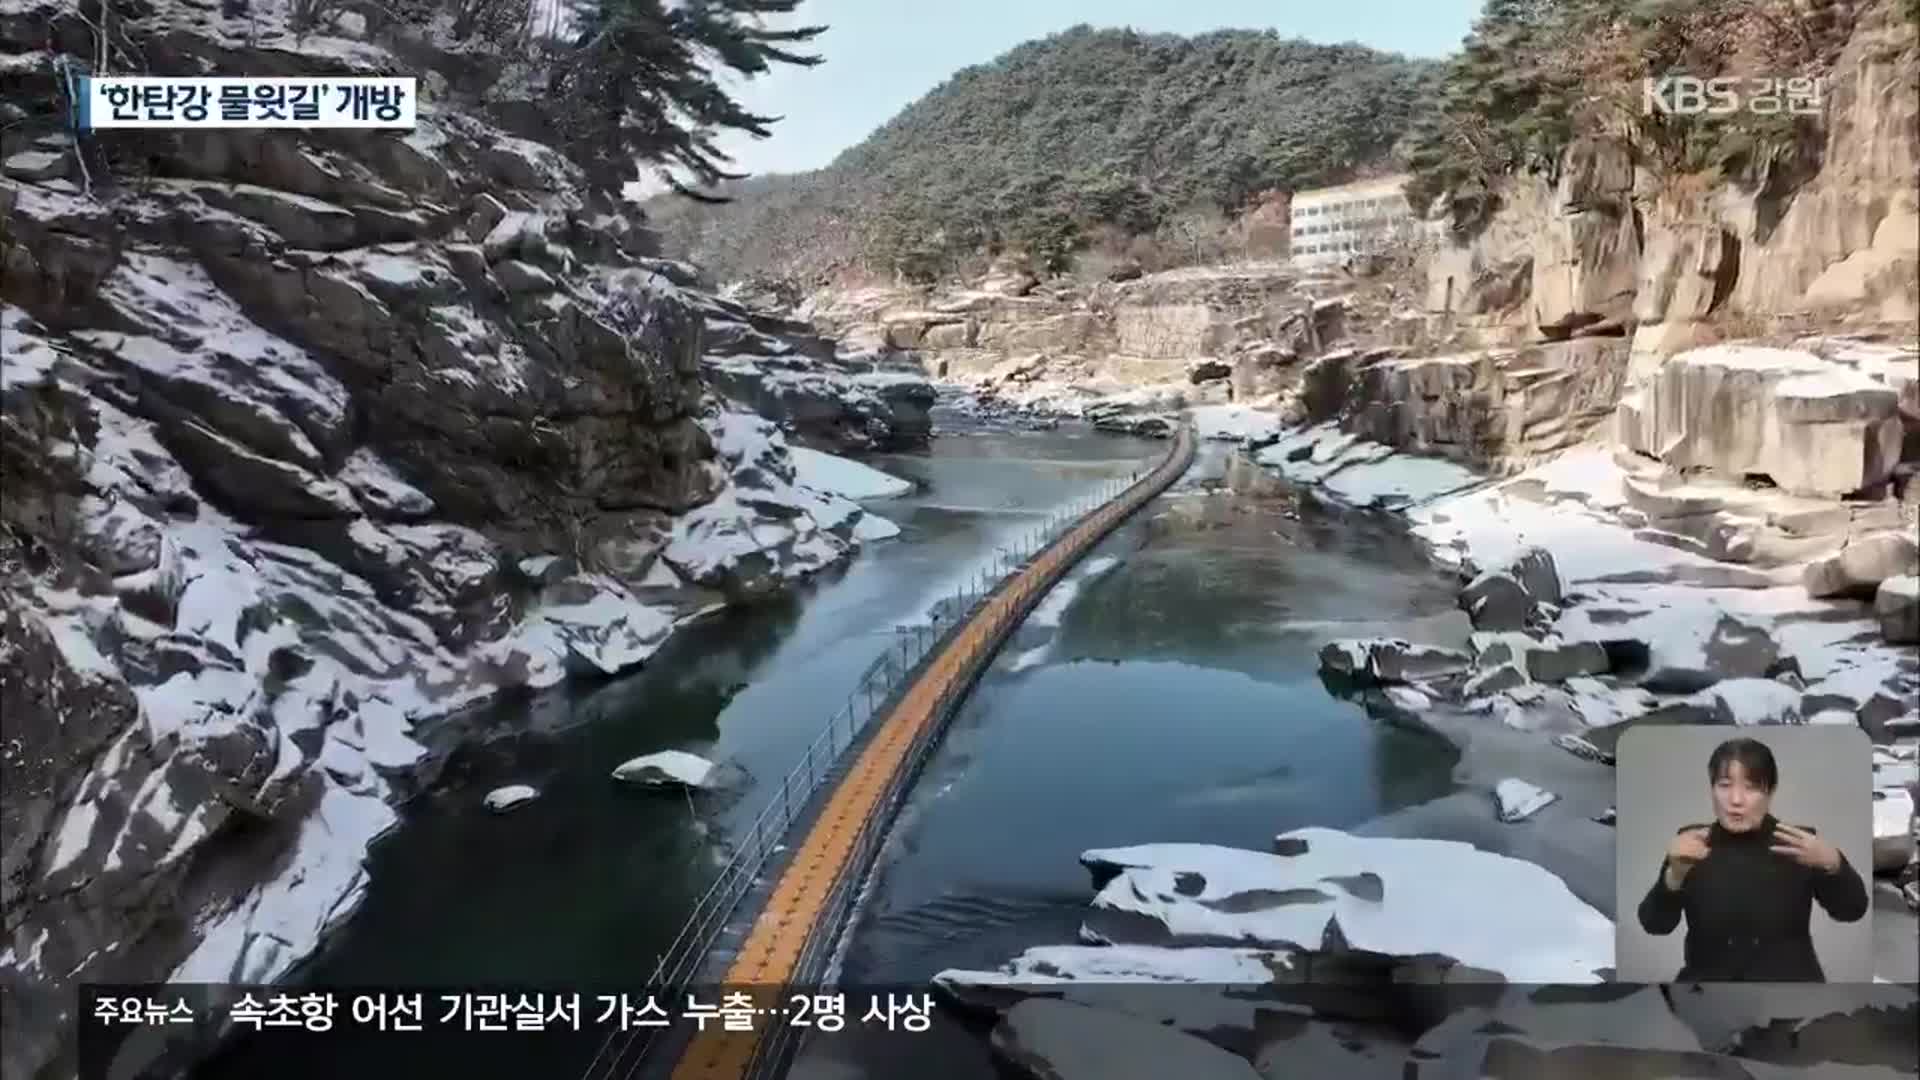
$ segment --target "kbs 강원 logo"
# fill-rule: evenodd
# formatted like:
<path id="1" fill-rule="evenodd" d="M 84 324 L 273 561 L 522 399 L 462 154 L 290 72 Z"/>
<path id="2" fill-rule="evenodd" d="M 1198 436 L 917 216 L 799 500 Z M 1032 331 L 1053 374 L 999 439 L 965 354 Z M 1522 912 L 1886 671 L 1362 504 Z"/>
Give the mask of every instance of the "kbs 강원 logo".
<path id="1" fill-rule="evenodd" d="M 1678 75 L 1643 80 L 1643 111 L 1649 115 L 1729 115 L 1744 111 L 1764 115 L 1786 112 L 1797 115 L 1819 114 L 1824 97 L 1825 79 L 1816 77 L 1769 78 L 1745 78 L 1726 76 L 1704 79 L 1694 76 Z"/>

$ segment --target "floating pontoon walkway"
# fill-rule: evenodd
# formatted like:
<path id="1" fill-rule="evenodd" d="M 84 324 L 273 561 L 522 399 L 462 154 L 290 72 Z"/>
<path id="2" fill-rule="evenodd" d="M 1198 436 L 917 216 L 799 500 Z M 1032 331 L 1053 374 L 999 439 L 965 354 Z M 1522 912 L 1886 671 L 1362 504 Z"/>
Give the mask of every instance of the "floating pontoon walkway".
<path id="1" fill-rule="evenodd" d="M 905 791 L 970 686 L 1000 646 L 1060 578 L 1125 519 L 1176 481 L 1194 460 L 1196 435 L 1183 424 L 1163 462 L 1074 525 L 998 586 L 929 658 L 868 736 L 854 745 L 835 785 L 815 810 L 792 822 L 797 837 L 725 972 L 713 980 L 729 990 L 751 991 L 764 1009 L 787 1004 L 781 989 L 818 979 L 842 930 L 853 895 L 870 869 Z M 724 1031 L 719 1023 L 661 1050 L 677 1051 L 671 1080 L 737 1080 L 778 1074 L 804 1031 L 785 1027 L 777 1021 L 756 1023 L 754 1032 Z M 848 1015 L 849 1027 L 862 1018 Z"/>

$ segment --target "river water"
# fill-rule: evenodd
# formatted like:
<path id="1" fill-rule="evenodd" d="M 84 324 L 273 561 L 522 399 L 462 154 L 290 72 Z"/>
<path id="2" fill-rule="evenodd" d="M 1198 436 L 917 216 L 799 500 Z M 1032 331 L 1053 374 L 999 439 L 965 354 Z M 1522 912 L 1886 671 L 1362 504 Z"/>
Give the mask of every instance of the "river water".
<path id="1" fill-rule="evenodd" d="M 1274 833 L 1308 824 L 1347 826 L 1450 791 L 1451 752 L 1433 740 L 1379 725 L 1320 687 L 1315 652 L 1328 637 L 1388 633 L 1440 641 L 1458 624 L 1453 591 L 1390 519 L 1317 508 L 1224 447 L 1207 445 L 1186 478 L 1119 529 L 1049 597 L 981 681 L 915 788 L 851 938 L 843 975 L 851 983 L 921 984 L 944 966 L 993 967 L 1030 945 L 1071 942 L 1091 888 L 1076 856 L 1087 847 L 1198 840 L 1266 850 Z M 995 551 L 1039 525 L 1047 511 L 1159 456 L 1165 444 L 1065 428 L 1050 432 L 977 429 L 944 435 L 925 453 L 878 456 L 871 463 L 920 484 L 914 496 L 874 506 L 904 530 L 789 598 L 687 628 L 634 676 L 532 703 L 509 703 L 463 723 L 431 785 L 405 808 L 401 826 L 375 849 L 366 903 L 302 978 L 328 986 L 635 988 L 725 857 L 727 836 L 746 825 L 805 747 L 896 637 Z M 240 1039 L 195 1074 L 198 1080 L 456 1075 L 464 1079 L 578 1077 L 599 1043 L 579 1036 L 495 1034 L 463 1038 L 303 1039 L 297 1056 L 261 1040 Z M 811 1046 L 806 1070 L 851 1076 L 992 1077 L 983 1042 L 950 1034 L 924 1040 L 836 1037 Z M 622 788 L 607 774 L 629 757 L 672 747 L 739 764 L 749 778 L 734 794 L 688 799 Z M 504 817 L 482 809 L 483 793 L 505 783 L 532 783 L 541 798 Z"/>

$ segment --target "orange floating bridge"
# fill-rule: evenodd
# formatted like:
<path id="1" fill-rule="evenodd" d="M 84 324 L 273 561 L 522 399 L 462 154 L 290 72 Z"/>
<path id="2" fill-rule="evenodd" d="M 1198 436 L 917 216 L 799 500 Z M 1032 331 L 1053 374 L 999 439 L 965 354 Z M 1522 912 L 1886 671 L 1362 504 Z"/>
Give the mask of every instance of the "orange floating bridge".
<path id="1" fill-rule="evenodd" d="M 910 784 L 973 683 L 1003 643 L 1062 576 L 1115 528 L 1185 473 L 1196 453 L 1196 433 L 1182 424 L 1162 462 L 1078 519 L 993 589 L 936 641 L 889 701 L 858 729 L 849 707 L 844 744 L 836 723 L 813 745 L 743 843 L 758 857 L 723 872 L 656 970 L 651 988 L 673 1013 L 694 984 L 750 995 L 755 1007 L 773 1015 L 789 1004 L 787 989 L 816 985 L 827 971 L 861 885 L 868 876 Z M 586 1080 L 656 1077 L 678 1080 L 742 1080 L 780 1075 L 807 1028 L 761 1019 L 751 1031 L 730 1030 L 711 1020 L 698 1032 L 683 1024 L 610 1036 L 586 1072 Z M 735 912 L 757 897 L 757 915 L 741 928 L 729 926 Z"/>

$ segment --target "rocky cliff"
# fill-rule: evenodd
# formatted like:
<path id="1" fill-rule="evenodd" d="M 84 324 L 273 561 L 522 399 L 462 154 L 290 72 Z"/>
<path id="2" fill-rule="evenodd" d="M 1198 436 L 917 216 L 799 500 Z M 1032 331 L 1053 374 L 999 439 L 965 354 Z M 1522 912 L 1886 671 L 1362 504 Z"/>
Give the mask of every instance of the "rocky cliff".
<path id="1" fill-rule="evenodd" d="M 1254 262 L 1233 265 L 1189 267 L 1118 280 L 1042 282 L 1004 265 L 980 280 L 943 287 L 875 287 L 817 292 L 797 308 L 802 316 L 861 345 L 916 363 L 929 377 L 962 387 L 989 408 L 1007 409 L 1038 417 L 1069 416 L 1087 419 L 1102 427 L 1147 433 L 1168 431 L 1168 417 L 1186 407 L 1232 402 L 1277 407 L 1298 382 L 1305 363 L 1353 339 L 1372 342 L 1411 337 L 1424 320 L 1388 281 L 1302 272 L 1284 263 Z"/>
<path id="2" fill-rule="evenodd" d="M 1425 309 L 1445 329 L 1473 342 L 1508 345 L 1593 336 L 1625 340 L 1630 382 L 1644 382 L 1668 358 L 1692 346 L 1748 337 L 1782 345 L 1815 331 L 1906 342 L 1920 312 L 1920 94 L 1920 47 L 1912 19 L 1890 0 L 1854 3 L 1852 31 L 1826 85 L 1820 145 L 1809 166 L 1772 168 L 1757 181 L 1738 182 L 1711 174 L 1671 175 L 1638 164 L 1630 146 L 1601 138 L 1578 142 L 1566 155 L 1557 181 L 1515 177 L 1502 193 L 1502 209 L 1474 237 L 1441 245 L 1428 272 Z"/>
<path id="3" fill-rule="evenodd" d="M 1201 267 L 1096 284 L 1041 283 L 1005 268 L 966 286 L 829 291 L 813 297 L 802 310 L 872 346 L 912 352 L 932 376 L 964 383 L 994 401 L 1033 411 L 1082 415 L 1114 425 L 1152 428 L 1167 410 L 1226 402 L 1273 407 L 1295 422 L 1338 419 L 1373 438 L 1506 471 L 1584 441 L 1609 436 L 1616 402 L 1685 348 L 1727 340 L 1810 345 L 1833 336 L 1884 348 L 1860 366 L 1853 345 L 1813 350 L 1893 391 L 1856 397 L 1827 420 L 1816 406 L 1781 405 L 1813 425 L 1864 423 L 1880 439 L 1897 410 L 1920 420 L 1900 364 L 1920 313 L 1920 93 L 1920 52 L 1913 23 L 1893 0 L 1852 3 L 1851 32 L 1827 84 L 1821 143 L 1809 166 L 1774 169 L 1752 185 L 1708 174 L 1665 175 L 1639 162 L 1631 146 L 1604 138 L 1576 141 L 1552 177 L 1510 177 L 1491 221 L 1468 238 L 1445 233 L 1412 277 L 1301 273 L 1284 264 Z M 1885 477 L 1899 455 L 1863 450 L 1858 482 Z"/>
<path id="4" fill-rule="evenodd" d="M 933 392 L 922 377 L 840 349 L 807 328 L 702 293 L 690 268 L 654 258 L 632 209 L 591 190 L 561 154 L 495 126 L 420 61 L 439 55 L 399 27 L 369 41 L 342 31 L 290 35 L 286 6 L 255 2 L 245 19 L 185 0 L 117 10 L 116 43 L 154 74 L 425 74 L 419 126 L 411 132 L 152 131 L 74 140 L 44 118 L 64 115 L 53 73 L 57 55 L 95 56 L 90 30 L 61 4 L 11 0 L 0 6 L 0 61 L 10 111 L 0 139 L 0 338 L 5 346 L 0 549 L 0 818 L 4 822 L 1 1056 L 9 1078 L 69 1072 L 73 981 L 275 980 L 355 907 L 368 845 L 395 820 L 391 799 L 424 758 L 422 726 L 500 693 L 540 691 L 573 674 L 611 675 L 645 661 L 682 622 L 845 560 L 863 541 L 897 532 L 807 470 L 818 457 L 788 453 L 788 437 L 830 451 L 923 439 Z"/>

